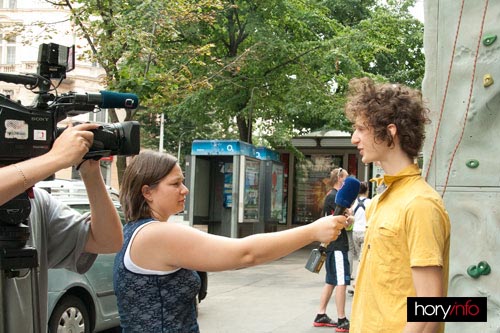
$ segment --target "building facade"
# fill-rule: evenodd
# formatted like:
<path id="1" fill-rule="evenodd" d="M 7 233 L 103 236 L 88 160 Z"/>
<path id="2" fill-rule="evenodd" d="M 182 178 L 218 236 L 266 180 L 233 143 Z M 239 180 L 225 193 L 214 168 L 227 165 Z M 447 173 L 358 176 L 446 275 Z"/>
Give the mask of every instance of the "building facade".
<path id="1" fill-rule="evenodd" d="M 95 63 L 79 60 L 78 53 L 88 48 L 87 42 L 78 36 L 70 18 L 68 11 L 57 8 L 44 0 L 0 0 L 0 73 L 27 75 L 37 73 L 40 44 L 53 43 L 69 47 L 75 45 L 76 60 L 74 70 L 67 72 L 66 77 L 57 88 L 57 95 L 68 92 L 87 93 L 94 93 L 105 89 L 104 83 L 105 71 Z M 37 95 L 22 84 L 10 83 L 0 79 L 0 93 L 25 106 L 31 106 L 36 99 Z M 107 109 L 99 112 L 89 112 L 65 119 L 61 123 L 72 121 L 85 121 L 108 122 Z M 102 161 L 104 176 L 108 184 L 118 189 L 118 183 L 116 167 L 111 161 Z M 71 179 L 79 175 L 70 168 L 57 173 L 55 178 Z M 39 25 L 43 22 L 44 26 Z"/>

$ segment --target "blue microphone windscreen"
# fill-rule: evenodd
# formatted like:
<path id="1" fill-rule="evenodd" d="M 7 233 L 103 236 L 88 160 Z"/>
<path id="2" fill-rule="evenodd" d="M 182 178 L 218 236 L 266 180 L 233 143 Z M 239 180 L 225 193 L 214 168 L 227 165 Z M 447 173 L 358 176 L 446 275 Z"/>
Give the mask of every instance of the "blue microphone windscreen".
<path id="1" fill-rule="evenodd" d="M 339 206 L 348 208 L 352 206 L 353 203 L 357 197 L 359 193 L 360 185 L 360 181 L 354 177 L 350 177 L 346 178 L 343 185 L 339 190 L 336 195 L 335 200 L 335 204 Z"/>
<path id="2" fill-rule="evenodd" d="M 101 103 L 99 106 L 102 108 L 120 108 L 133 109 L 137 108 L 139 101 L 137 95 L 130 93 L 123 93 L 108 91 L 100 91 L 101 97 Z"/>

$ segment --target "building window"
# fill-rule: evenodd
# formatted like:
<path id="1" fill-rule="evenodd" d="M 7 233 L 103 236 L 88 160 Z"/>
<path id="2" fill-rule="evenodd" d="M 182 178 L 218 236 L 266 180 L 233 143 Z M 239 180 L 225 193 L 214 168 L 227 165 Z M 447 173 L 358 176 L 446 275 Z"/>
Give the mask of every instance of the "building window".
<path id="1" fill-rule="evenodd" d="M 6 64 L 15 64 L 16 56 L 16 47 L 14 46 L 7 46 L 7 51 Z"/>
<path id="2" fill-rule="evenodd" d="M 17 0 L 0 0 L 0 8 L 4 9 L 16 9 L 17 7 Z"/>
<path id="3" fill-rule="evenodd" d="M 12 38 L 4 39 L 2 34 L 0 34 L 0 63 L 3 64 L 15 64 L 16 62 L 16 43 L 15 38 Z"/>

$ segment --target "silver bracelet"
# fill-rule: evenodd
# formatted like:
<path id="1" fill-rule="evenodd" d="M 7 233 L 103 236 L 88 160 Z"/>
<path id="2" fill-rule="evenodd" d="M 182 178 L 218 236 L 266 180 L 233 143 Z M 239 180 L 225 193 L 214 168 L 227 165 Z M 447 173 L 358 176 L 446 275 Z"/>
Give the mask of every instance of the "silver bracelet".
<path id="1" fill-rule="evenodd" d="M 23 183 L 24 185 L 23 189 L 24 191 L 28 189 L 28 184 L 27 179 L 24 173 L 20 167 L 16 164 L 12 164 L 17 170 L 19 172 L 23 179 Z"/>

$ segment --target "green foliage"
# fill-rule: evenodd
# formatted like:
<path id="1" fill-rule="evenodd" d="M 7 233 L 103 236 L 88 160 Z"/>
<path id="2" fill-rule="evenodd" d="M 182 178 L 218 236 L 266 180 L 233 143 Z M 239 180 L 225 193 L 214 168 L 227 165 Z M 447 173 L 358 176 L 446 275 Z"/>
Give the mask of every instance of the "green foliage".
<path id="1" fill-rule="evenodd" d="M 406 13 L 392 13 L 382 9 L 377 9 L 370 20 L 363 20 L 350 34 L 350 39 L 360 41 L 356 43 L 351 43 L 349 50 L 366 72 L 385 77 L 388 81 L 403 83 L 415 87 L 420 87 L 424 72 L 425 62 L 422 43 L 423 37 L 423 24 Z"/>
<path id="2" fill-rule="evenodd" d="M 370 76 L 382 81 L 401 82 L 419 88 L 424 72 L 423 26 L 407 13 L 414 0 L 389 0 L 383 6 L 376 0 L 184 0 L 170 1 L 64 0 L 58 5 L 70 11 L 75 27 L 91 46 L 83 56 L 100 64 L 105 70 L 108 89 L 137 93 L 141 101 L 141 109 L 127 114 L 127 120 L 136 119 L 142 123 L 142 146 L 156 148 L 159 142 L 159 114 L 163 113 L 165 118 L 164 148 L 173 153 L 181 145 L 184 154 L 189 152 L 189 143 L 194 139 L 238 139 L 270 146 L 287 146 L 292 136 L 320 129 L 350 130 L 350 125 L 342 112 L 348 83 L 352 77 Z"/>
<path id="3" fill-rule="evenodd" d="M 383 7 L 377 6 L 375 1 L 291 1 L 268 0 L 259 2 L 245 1 L 225 1 L 226 7 L 210 22 L 203 22 L 196 29 L 200 36 L 208 36 L 204 43 L 212 42 L 211 58 L 203 58 L 206 67 L 197 69 L 201 75 L 209 79 L 209 85 L 192 92 L 188 97 L 172 108 L 173 113 L 181 112 L 199 124 L 215 123 L 227 131 L 214 130 L 207 133 L 212 139 L 234 138 L 236 131 L 240 140 L 252 142 L 252 133 L 259 132 L 258 143 L 273 146 L 285 146 L 293 136 L 322 128 L 349 130 L 350 125 L 343 115 L 343 108 L 348 81 L 353 77 L 369 75 L 383 81 L 401 82 L 418 87 L 423 76 L 424 62 L 422 51 L 423 25 L 409 16 L 408 7 L 414 1 L 398 1 Z M 337 88 L 333 94 L 331 84 L 335 84 Z"/>
<path id="4" fill-rule="evenodd" d="M 376 7 L 377 0 L 324 0 L 320 2 L 329 9 L 329 16 L 339 22 L 345 26 L 353 26 L 357 24 L 361 21 L 370 18 L 372 10 Z"/>

